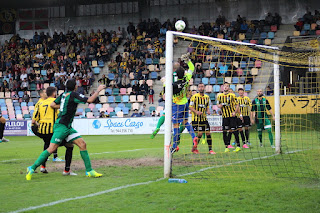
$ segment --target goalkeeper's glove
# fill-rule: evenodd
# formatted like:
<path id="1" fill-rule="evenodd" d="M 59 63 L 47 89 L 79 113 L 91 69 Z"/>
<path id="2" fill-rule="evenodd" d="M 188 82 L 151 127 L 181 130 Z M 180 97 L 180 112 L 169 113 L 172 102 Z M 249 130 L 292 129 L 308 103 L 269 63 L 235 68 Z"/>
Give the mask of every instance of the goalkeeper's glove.
<path id="1" fill-rule="evenodd" d="M 184 53 L 181 57 L 181 60 L 187 62 L 190 60 L 190 53 L 189 52 L 185 54 Z"/>

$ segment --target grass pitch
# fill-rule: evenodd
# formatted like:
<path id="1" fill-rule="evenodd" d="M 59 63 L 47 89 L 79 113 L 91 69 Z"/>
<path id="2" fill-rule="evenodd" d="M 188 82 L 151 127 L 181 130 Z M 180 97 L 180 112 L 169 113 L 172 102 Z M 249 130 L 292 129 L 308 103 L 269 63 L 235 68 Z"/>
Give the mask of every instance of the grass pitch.
<path id="1" fill-rule="evenodd" d="M 80 157 L 78 148 L 74 147 L 74 156 L 71 168 L 79 176 L 61 176 L 65 163 L 54 163 L 50 160 L 47 164 L 49 174 L 36 173 L 30 182 L 25 180 L 25 173 L 27 166 L 31 165 L 42 151 L 43 143 L 38 137 L 9 137 L 10 143 L 0 143 L 0 212 L 6 212 L 24 210 L 29 207 L 37 206 L 29 212 L 182 212 L 318 212 L 320 203 L 320 182 L 317 177 L 318 171 L 319 153 L 317 147 L 309 151 L 308 140 L 303 147 L 297 143 L 289 143 L 294 136 L 290 136 L 283 144 L 285 155 L 274 155 L 273 149 L 269 148 L 266 138 L 265 147 L 261 148 L 254 144 L 252 150 L 244 150 L 239 153 L 223 153 L 221 134 L 213 134 L 215 155 L 211 156 L 207 154 L 207 145 L 202 143 L 199 147 L 201 154 L 196 156 L 190 154 L 190 139 L 188 135 L 183 135 L 180 151 L 174 155 L 174 162 L 173 173 L 179 175 L 188 180 L 187 184 L 168 183 L 163 177 L 163 136 L 159 135 L 153 140 L 149 140 L 149 135 L 109 136 L 83 136 L 87 143 L 94 170 L 104 174 L 103 178 L 93 179 L 85 177 L 83 164 Z M 59 157 L 64 157 L 65 147 L 58 150 Z M 253 132 L 250 137 L 257 138 Z M 49 203 L 58 201 L 54 206 Z M 199 172 L 200 168 L 206 171 Z"/>

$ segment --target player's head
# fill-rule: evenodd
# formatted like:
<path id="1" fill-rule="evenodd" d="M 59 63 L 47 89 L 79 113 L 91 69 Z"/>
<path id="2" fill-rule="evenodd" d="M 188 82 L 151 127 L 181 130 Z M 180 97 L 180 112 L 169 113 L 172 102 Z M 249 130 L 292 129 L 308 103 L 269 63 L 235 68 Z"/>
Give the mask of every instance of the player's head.
<path id="1" fill-rule="evenodd" d="M 263 93 L 261 89 L 258 89 L 257 91 L 257 95 L 258 97 L 262 97 L 263 95 Z"/>
<path id="2" fill-rule="evenodd" d="M 173 70 L 177 70 L 180 66 L 180 63 L 178 62 L 174 62 L 173 66 Z"/>
<path id="3" fill-rule="evenodd" d="M 198 84 L 198 90 L 200 94 L 203 94 L 204 92 L 205 87 L 203 83 L 199 83 L 201 84 Z"/>
<path id="4" fill-rule="evenodd" d="M 178 79 L 183 79 L 185 72 L 185 70 L 180 66 L 179 66 L 176 71 Z"/>
<path id="5" fill-rule="evenodd" d="M 76 80 L 74 79 L 69 79 L 66 83 L 66 87 L 67 91 L 74 91 L 76 88 Z"/>
<path id="6" fill-rule="evenodd" d="M 46 90 L 46 93 L 47 97 L 56 97 L 56 91 L 57 91 L 56 87 L 50 87 L 52 86 L 48 87 Z"/>
<path id="7" fill-rule="evenodd" d="M 44 99 L 47 98 L 46 93 L 44 89 L 40 89 L 39 92 L 40 98 Z"/>
<path id="8" fill-rule="evenodd" d="M 244 89 L 243 88 L 239 88 L 238 91 L 239 96 L 243 96 L 244 94 Z"/>
<path id="9" fill-rule="evenodd" d="M 225 82 L 223 86 L 224 86 L 224 92 L 228 93 L 229 91 L 230 86 L 228 82 Z"/>

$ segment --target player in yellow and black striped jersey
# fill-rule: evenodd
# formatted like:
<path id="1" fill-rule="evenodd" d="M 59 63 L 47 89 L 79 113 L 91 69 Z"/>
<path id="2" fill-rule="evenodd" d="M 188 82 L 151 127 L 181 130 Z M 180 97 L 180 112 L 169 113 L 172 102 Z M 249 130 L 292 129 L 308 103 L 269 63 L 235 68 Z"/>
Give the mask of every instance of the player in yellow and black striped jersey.
<path id="1" fill-rule="evenodd" d="M 224 91 L 218 95 L 217 102 L 218 107 L 221 109 L 222 113 L 223 120 L 222 124 L 223 130 L 223 139 L 226 147 L 225 152 L 230 152 L 229 148 L 233 148 L 230 144 L 232 133 L 235 135 L 236 143 L 237 143 L 237 147 L 234 151 L 236 152 L 241 151 L 239 139 L 239 133 L 237 129 L 238 121 L 236 115 L 239 111 L 239 105 L 236 97 L 234 93 L 229 93 L 229 83 L 225 82 L 224 85 Z"/>
<path id="2" fill-rule="evenodd" d="M 202 137 L 203 133 L 206 134 L 209 151 L 209 154 L 215 154 L 212 149 L 212 140 L 210 130 L 210 126 L 207 119 L 207 113 L 209 116 L 210 112 L 209 107 L 210 103 L 210 99 L 208 95 L 204 94 L 204 90 L 205 88 L 203 83 L 198 84 L 198 93 L 195 94 L 191 97 L 189 109 L 191 110 L 192 114 L 192 126 L 198 138 Z M 198 150 L 197 149 L 192 152 L 198 152 Z"/>
<path id="3" fill-rule="evenodd" d="M 45 150 L 49 147 L 50 143 L 53 133 L 53 127 L 58 115 L 58 110 L 51 107 L 50 108 L 50 104 L 56 99 L 56 91 L 57 91 L 55 87 L 48 87 L 46 90 L 46 94 L 47 98 L 40 103 L 39 102 L 38 107 L 35 117 L 34 115 L 34 119 L 38 124 L 38 131 L 39 135 L 43 140 L 45 145 L 44 146 Z M 65 158 L 66 160 L 65 171 L 62 173 L 65 175 L 71 174 L 70 169 L 71 161 L 72 159 L 73 145 L 68 145 L 66 152 Z M 42 163 L 42 165 L 40 171 L 44 173 L 47 173 L 46 166 L 46 161 Z M 63 160 L 58 160 L 54 157 L 54 161 L 61 161 Z M 61 144 L 65 146 L 65 143 Z M 75 176 L 75 173 L 71 173 L 74 174 Z"/>
<path id="4" fill-rule="evenodd" d="M 250 118 L 250 114 L 251 106 L 252 106 L 250 98 L 246 96 L 244 96 L 244 92 L 243 88 L 239 88 L 238 90 L 239 96 L 237 99 L 239 104 L 240 115 L 239 122 L 241 123 L 238 127 L 242 140 L 243 144 L 243 148 L 249 148 L 248 145 L 250 145 L 249 138 L 249 128 L 251 125 Z M 243 126 L 245 129 L 245 135 L 243 132 Z"/>

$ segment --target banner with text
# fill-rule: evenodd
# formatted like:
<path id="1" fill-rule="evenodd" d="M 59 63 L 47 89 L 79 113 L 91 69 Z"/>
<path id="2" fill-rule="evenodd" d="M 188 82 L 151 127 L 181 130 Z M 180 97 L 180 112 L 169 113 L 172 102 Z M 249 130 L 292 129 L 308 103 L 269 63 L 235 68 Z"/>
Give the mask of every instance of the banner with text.
<path id="1" fill-rule="evenodd" d="M 10 120 L 6 122 L 4 134 L 6 136 L 27 136 L 27 121 L 12 121 Z"/>

